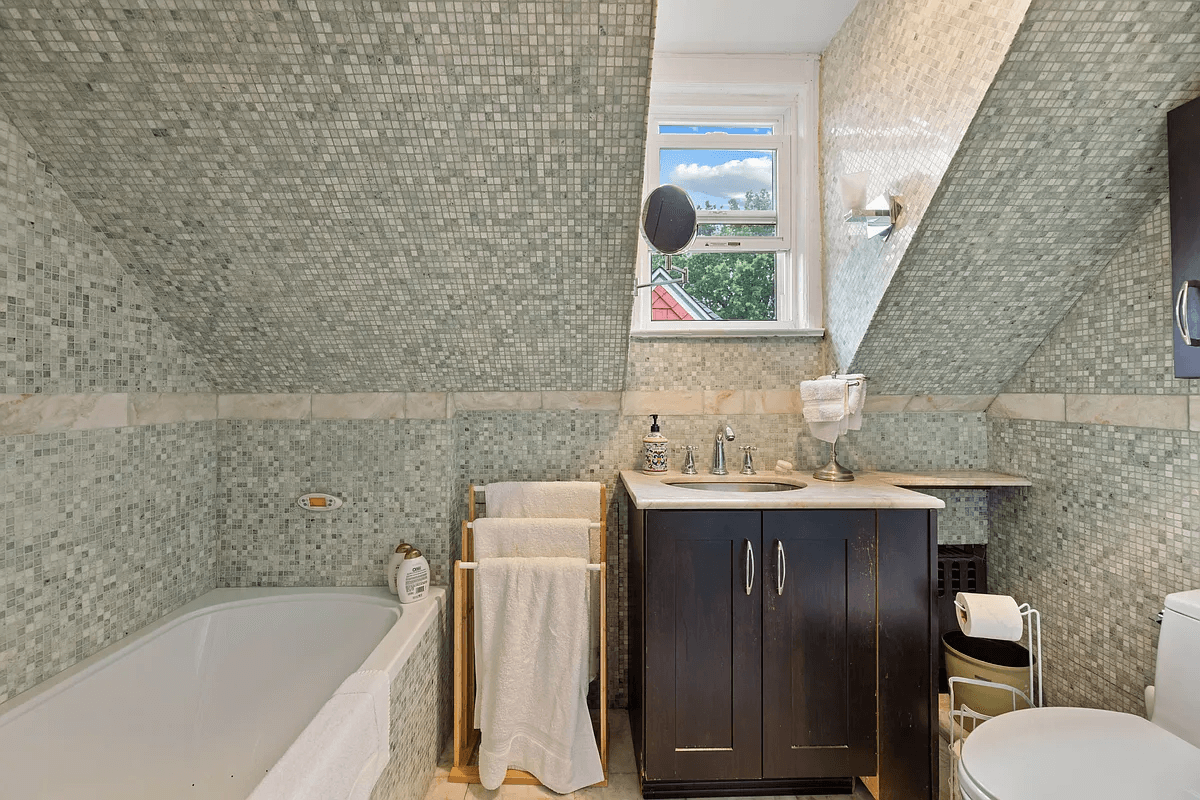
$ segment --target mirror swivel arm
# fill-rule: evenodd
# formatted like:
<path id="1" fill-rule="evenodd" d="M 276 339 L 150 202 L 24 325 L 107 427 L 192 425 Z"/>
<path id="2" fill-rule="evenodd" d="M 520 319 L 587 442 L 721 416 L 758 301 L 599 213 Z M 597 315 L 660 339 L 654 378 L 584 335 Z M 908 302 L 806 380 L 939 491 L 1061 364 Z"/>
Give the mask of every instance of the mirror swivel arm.
<path id="1" fill-rule="evenodd" d="M 680 272 L 680 278 L 672 280 L 657 282 L 652 281 L 648 283 L 639 284 L 634 287 L 632 294 L 636 296 L 641 289 L 651 287 L 660 286 L 677 285 L 687 283 L 689 275 L 687 266 L 679 268 L 673 267 L 671 263 L 672 254 L 666 254 L 666 272 L 675 271 Z"/>

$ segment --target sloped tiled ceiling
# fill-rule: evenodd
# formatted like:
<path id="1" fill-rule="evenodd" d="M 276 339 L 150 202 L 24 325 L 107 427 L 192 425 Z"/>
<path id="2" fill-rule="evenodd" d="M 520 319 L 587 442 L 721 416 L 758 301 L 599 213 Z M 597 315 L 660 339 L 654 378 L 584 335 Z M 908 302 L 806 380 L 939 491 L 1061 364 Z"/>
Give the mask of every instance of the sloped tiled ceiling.
<path id="1" fill-rule="evenodd" d="M 1167 187 L 1165 112 L 1200 92 L 1200 2 L 1083 2 L 1079 0 L 1033 0 L 1004 63 L 972 123 L 883 298 L 853 362 L 854 369 L 872 376 L 875 393 L 979 394 L 996 392 L 1027 358 L 1090 283 L 1124 237 Z"/>
<path id="2" fill-rule="evenodd" d="M 192 0 L 134 3 L 123 9 L 83 0 L 43 2 L 8 2 L 0 13 L 0 103 L 124 265 L 153 292 L 161 314 L 205 360 L 221 391 L 520 390 L 603 390 L 620 386 L 626 355 L 651 46 L 652 2 L 590 3 L 532 2 L 468 3 L 260 0 L 226 4 Z"/>

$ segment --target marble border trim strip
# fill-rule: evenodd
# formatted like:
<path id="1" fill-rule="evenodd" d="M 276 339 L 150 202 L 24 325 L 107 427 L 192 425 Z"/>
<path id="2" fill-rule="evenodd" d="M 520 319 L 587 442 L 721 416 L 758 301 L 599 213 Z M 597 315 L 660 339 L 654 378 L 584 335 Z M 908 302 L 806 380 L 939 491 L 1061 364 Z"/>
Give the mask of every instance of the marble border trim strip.
<path id="1" fill-rule="evenodd" d="M 997 395 L 987 412 L 990 416 L 1004 418 L 1062 422 L 1066 421 L 1065 402 L 1065 394 L 1008 394 L 1002 393 Z"/>
<path id="2" fill-rule="evenodd" d="M 460 412 L 501 411 L 601 411 L 636 417 L 650 414 L 723 416 L 803 413 L 798 390 L 639 390 L 622 392 L 413 392 L 225 394 L 207 393 L 88 393 L 52 395 L 30 394 L 0 395 L 0 436 L 53 433 L 59 431 L 153 425 L 220 419 L 259 420 L 337 420 L 450 419 Z M 990 417 L 1193 431 L 1200 432 L 1200 396 L 1033 393 L 1004 393 L 997 395 L 930 396 L 926 395 L 868 396 L 866 413 L 986 412 Z"/>
<path id="3" fill-rule="evenodd" d="M 1188 398 L 1182 395 L 1169 396 L 1121 395 L 1089 395 L 1067 394 L 1065 401 L 1067 422 L 1178 430 L 1188 430 Z"/>
<path id="4" fill-rule="evenodd" d="M 873 396 L 868 393 L 863 413 L 884 413 L 967 412 L 984 412 L 992 403 L 995 395 L 885 395 Z"/>
<path id="5" fill-rule="evenodd" d="M 130 413 L 128 395 L 124 393 L 81 393 L 52 395 L 32 394 L 8 394 L 0 396 L 0 435 L 43 434 L 71 430 L 124 427 L 128 425 Z"/>
<path id="6" fill-rule="evenodd" d="M 1200 398 L 1186 395 L 1154 395 L 1029 393 L 1025 394 L 1000 394 L 988 409 L 989 416 L 1002 418 L 1171 430 L 1200 430 Z"/>

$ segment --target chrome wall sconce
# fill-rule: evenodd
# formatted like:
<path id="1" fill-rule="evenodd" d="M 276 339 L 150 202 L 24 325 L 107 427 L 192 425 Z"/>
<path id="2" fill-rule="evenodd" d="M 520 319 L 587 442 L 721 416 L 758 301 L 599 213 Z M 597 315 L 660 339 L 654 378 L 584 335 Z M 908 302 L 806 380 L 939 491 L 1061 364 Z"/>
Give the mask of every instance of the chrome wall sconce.
<path id="1" fill-rule="evenodd" d="M 887 240 L 896 228 L 903 207 L 899 196 L 881 194 L 869 202 L 866 201 L 866 186 L 870 175 L 866 171 L 842 176 L 840 180 L 843 203 L 847 211 L 844 220 L 848 223 L 866 223 L 866 239 L 882 236 L 883 241 Z"/>

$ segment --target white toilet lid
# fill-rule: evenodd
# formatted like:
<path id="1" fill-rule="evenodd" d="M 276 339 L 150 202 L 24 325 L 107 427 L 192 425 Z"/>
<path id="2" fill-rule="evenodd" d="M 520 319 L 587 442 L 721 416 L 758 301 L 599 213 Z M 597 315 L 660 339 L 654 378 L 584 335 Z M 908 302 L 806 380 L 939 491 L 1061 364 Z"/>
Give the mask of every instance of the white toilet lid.
<path id="1" fill-rule="evenodd" d="M 1074 708 L 1035 708 L 1006 713 L 981 724 L 963 743 L 961 766 L 963 777 L 989 800 L 1065 800 L 1069 798 L 1121 798 L 1154 798 L 1158 800 L 1200 800 L 1200 749 L 1140 717 L 1109 711 Z"/>

